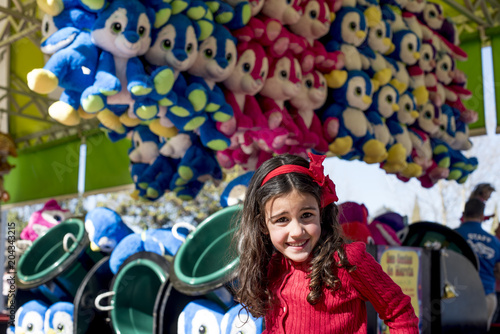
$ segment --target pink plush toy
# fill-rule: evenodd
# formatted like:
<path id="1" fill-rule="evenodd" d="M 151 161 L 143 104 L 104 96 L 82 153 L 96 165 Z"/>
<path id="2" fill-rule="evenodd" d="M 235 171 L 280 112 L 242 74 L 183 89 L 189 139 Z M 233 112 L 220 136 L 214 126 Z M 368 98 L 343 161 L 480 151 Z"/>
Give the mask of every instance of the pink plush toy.
<path id="1" fill-rule="evenodd" d="M 296 149 L 290 152 L 298 155 L 307 156 L 307 151 L 312 149 L 317 152 L 324 154 L 328 151 L 328 143 L 325 138 L 323 132 L 323 127 L 315 111 L 321 108 L 326 101 L 327 95 L 327 89 L 326 80 L 322 74 L 317 71 L 306 74 L 303 78 L 300 92 L 289 101 L 292 106 L 291 112 L 294 116 L 294 120 L 303 138 L 301 144 L 293 147 Z"/>
<path id="2" fill-rule="evenodd" d="M 269 127 L 272 131 L 281 127 L 287 131 L 288 137 L 285 142 L 279 143 L 273 143 L 273 147 L 269 149 L 279 154 L 289 152 L 289 146 L 298 144 L 302 139 L 302 135 L 285 106 L 285 102 L 298 94 L 300 90 L 302 75 L 299 61 L 290 54 L 292 53 L 288 53 L 280 58 L 270 58 L 270 71 L 268 77 L 260 94 L 259 103 L 268 121 Z"/>
<path id="3" fill-rule="evenodd" d="M 345 60 L 344 54 L 340 51 L 327 52 L 324 45 L 318 40 L 329 33 L 331 22 L 331 15 L 329 7 L 325 0 L 310 0 L 300 4 L 303 14 L 297 22 L 289 26 L 290 30 L 297 35 L 303 37 L 307 43 L 307 47 L 299 56 L 302 71 L 305 73 L 312 71 L 314 68 L 323 73 L 328 73 L 334 70 L 343 68 Z"/>
<path id="4" fill-rule="evenodd" d="M 67 210 L 61 208 L 55 199 L 51 199 L 47 201 L 42 209 L 33 213 L 30 217 L 28 224 L 22 231 L 20 235 L 21 239 L 33 241 L 46 233 L 48 229 L 60 223 L 70 217 L 71 213 Z"/>
<path id="5" fill-rule="evenodd" d="M 241 40 L 249 41 L 253 39 L 257 39 L 261 45 L 267 47 L 267 53 L 274 57 L 278 57 L 282 56 L 291 48 L 295 54 L 302 52 L 307 46 L 305 40 L 297 36 L 289 31 L 285 26 L 297 23 L 302 14 L 299 4 L 299 0 L 285 1 L 287 0 L 268 0 L 262 2 L 262 6 L 260 14 L 251 18 L 249 24 L 245 27 L 235 32 L 235 35 Z"/>
<path id="6" fill-rule="evenodd" d="M 269 71 L 269 62 L 265 52 L 261 45 L 255 41 L 249 42 L 241 42 L 237 44 L 238 62 L 235 68 L 231 74 L 223 83 L 224 87 L 223 91 L 227 102 L 232 108 L 234 113 L 233 118 L 226 122 L 217 123 L 218 130 L 223 133 L 231 139 L 231 144 L 229 148 L 225 150 L 217 152 L 217 157 L 221 165 L 226 168 L 231 168 L 237 163 L 246 164 L 251 156 L 259 148 L 254 143 L 249 132 L 250 130 L 255 137 L 260 133 L 262 139 L 269 138 L 267 145 L 271 147 L 273 138 L 268 127 L 267 121 L 255 97 L 255 96 L 263 87 Z"/>

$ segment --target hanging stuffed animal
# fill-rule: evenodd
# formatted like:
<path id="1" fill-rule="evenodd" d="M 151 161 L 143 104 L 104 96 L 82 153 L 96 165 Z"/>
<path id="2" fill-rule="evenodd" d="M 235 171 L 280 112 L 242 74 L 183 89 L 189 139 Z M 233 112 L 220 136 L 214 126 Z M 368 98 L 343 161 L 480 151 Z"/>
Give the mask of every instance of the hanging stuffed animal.
<path id="1" fill-rule="evenodd" d="M 392 78 L 392 72 L 389 67 L 388 62 L 384 54 L 391 53 L 394 48 L 394 44 L 392 42 L 392 32 L 390 24 L 385 21 L 381 21 L 376 25 L 370 28 L 369 27 L 368 35 L 366 42 L 368 46 L 374 53 L 374 58 L 370 58 L 370 68 L 368 69 L 368 73 L 374 82 L 377 82 L 377 86 L 382 86 L 388 83 Z"/>
<path id="2" fill-rule="evenodd" d="M 99 50 L 92 42 L 89 30 L 93 25 L 96 19 L 96 15 L 77 8 L 70 8 L 64 10 L 56 16 L 45 15 L 43 29 L 44 39 L 41 44 L 42 52 L 52 55 L 42 69 L 33 69 L 27 76 L 28 85 L 30 89 L 40 94 L 49 94 L 59 86 L 64 89 L 58 101 L 49 106 L 49 115 L 62 124 L 71 126 L 78 124 L 82 113 L 78 111 L 80 107 L 80 98 L 83 91 L 94 83 L 98 62 Z"/>
<path id="3" fill-rule="evenodd" d="M 99 13 L 91 34 L 93 43 L 103 50 L 100 57 L 95 82 L 82 93 L 81 104 L 84 110 L 89 113 L 94 113 L 109 109 L 118 117 L 127 112 L 130 118 L 138 118 L 142 120 L 151 120 L 158 114 L 158 102 L 151 98 L 151 95 L 167 95 L 173 85 L 173 71 L 167 67 L 161 67 L 150 75 L 146 75 L 144 67 L 138 57 L 145 54 L 151 45 L 151 26 L 155 19 L 154 10 L 146 7 L 136 0 L 115 0 L 103 11 Z"/>
<path id="4" fill-rule="evenodd" d="M 393 114 L 399 110 L 399 94 L 395 88 L 392 85 L 388 84 L 383 86 L 374 94 L 372 104 L 365 113 L 368 120 L 373 130 L 374 138 L 384 144 L 388 152 L 388 156 L 384 164 L 386 172 L 389 169 L 394 172 L 399 172 L 407 167 L 406 158 L 407 156 L 405 147 L 401 144 L 396 142 L 389 129 L 387 121 Z"/>
<path id="5" fill-rule="evenodd" d="M 213 31 L 213 22 L 204 17 L 209 10 L 204 2 L 194 1 L 184 11 L 172 15 L 166 24 L 158 28 L 153 29 L 152 35 L 153 41 L 151 46 L 144 57 L 151 68 L 150 73 L 162 66 L 168 66 L 173 70 L 175 83 L 172 92 L 159 102 L 159 118 L 153 120 L 150 124 L 151 130 L 157 134 L 167 138 L 172 137 L 178 132 L 174 129 L 189 131 L 195 129 L 205 122 L 206 116 L 202 111 L 206 104 L 206 92 L 204 87 L 198 84 L 188 87 L 183 72 L 187 71 L 194 63 L 198 56 L 198 42 L 202 41 L 211 35 Z M 176 95 L 174 104 L 172 93 Z"/>
<path id="6" fill-rule="evenodd" d="M 366 73 L 362 71 L 348 71 L 348 79 L 342 87 L 330 90 L 329 98 L 335 102 L 325 104 L 325 109 L 322 114 L 323 123 L 325 127 L 328 127 L 330 122 L 339 122 L 339 129 L 337 135 L 330 143 L 329 150 L 336 155 L 346 159 L 358 159 L 363 160 L 368 163 L 379 163 L 387 159 L 387 152 L 383 143 L 375 139 L 371 132 L 370 125 L 364 113 L 371 105 L 373 92 L 370 79 Z"/>
<path id="7" fill-rule="evenodd" d="M 139 126 L 135 127 L 131 134 L 132 144 L 131 148 L 129 150 L 128 154 L 131 164 L 131 176 L 136 188 L 131 195 L 132 197 L 137 199 L 144 196 L 145 192 L 145 189 L 140 187 L 140 179 L 149 166 L 155 161 L 159 154 L 159 147 L 160 141 L 159 137 L 150 131 L 149 127 L 140 124 Z"/>
<path id="8" fill-rule="evenodd" d="M 237 163 L 246 164 L 251 154 L 260 149 L 251 138 L 250 131 L 264 140 L 269 139 L 268 146 L 272 146 L 273 136 L 273 132 L 268 127 L 267 121 L 259 105 L 255 96 L 263 87 L 269 72 L 269 62 L 264 50 L 260 44 L 254 41 L 249 42 L 239 42 L 237 46 L 238 56 L 238 62 L 235 68 L 229 77 L 223 81 L 224 89 L 223 89 L 226 100 L 232 107 L 234 114 L 233 118 L 225 122 L 217 123 L 218 129 L 227 136 L 231 137 L 231 144 L 229 148 L 223 151 L 217 151 L 217 157 L 222 166 L 226 168 L 231 168 Z"/>
<path id="9" fill-rule="evenodd" d="M 22 231 L 20 235 L 21 239 L 34 241 L 34 240 L 43 235 L 52 227 L 62 222 L 70 217 L 71 213 L 67 210 L 60 207 L 58 203 L 55 199 L 51 199 L 44 204 L 43 208 L 39 210 L 34 212 L 30 217 L 28 224 Z"/>
<path id="10" fill-rule="evenodd" d="M 236 66 L 237 61 L 236 40 L 225 27 L 216 24 L 212 35 L 201 43 L 199 47 L 199 53 L 196 61 L 188 70 L 189 75 L 188 84 L 197 83 L 203 86 L 206 90 L 208 96 L 206 97 L 207 103 L 203 111 L 207 114 L 207 119 L 199 128 L 200 139 L 203 145 L 217 151 L 226 149 L 230 143 L 229 138 L 216 128 L 216 122 L 224 122 L 229 120 L 233 115 L 233 111 L 230 105 L 226 101 L 223 93 L 218 84 L 228 78 Z"/>
<path id="11" fill-rule="evenodd" d="M 327 40 L 325 47 L 327 52 L 341 51 L 345 57 L 345 70 L 349 71 L 354 70 L 359 70 L 363 69 L 363 63 L 367 62 L 365 69 L 369 66 L 368 60 L 362 56 L 358 49 L 365 40 L 367 36 L 368 28 L 364 14 L 358 9 L 354 7 L 344 7 L 336 13 L 336 18 L 331 25 L 329 34 L 323 38 Z M 347 74 L 345 71 L 335 70 L 325 76 L 329 87 L 334 88 L 341 87 L 347 79 Z"/>
<path id="12" fill-rule="evenodd" d="M 302 135 L 285 106 L 285 102 L 298 94 L 300 89 L 302 75 L 299 62 L 291 53 L 287 53 L 286 55 L 280 58 L 270 58 L 270 69 L 268 77 L 260 93 L 259 104 L 265 115 L 268 120 L 268 125 L 271 130 L 284 129 L 288 136 L 285 142 L 269 148 L 269 150 L 279 154 L 288 152 L 291 145 L 296 145 L 301 142 Z M 273 145 L 277 144 L 273 141 Z"/>
<path id="13" fill-rule="evenodd" d="M 318 71 L 313 71 L 303 76 L 301 88 L 298 94 L 290 99 L 291 111 L 294 121 L 302 135 L 302 139 L 299 144 L 292 147 L 291 153 L 307 157 L 307 152 L 311 150 L 323 154 L 328 153 L 328 144 L 323 133 L 323 128 L 320 120 L 315 111 L 321 109 L 325 103 L 327 98 L 327 91 L 326 80 L 322 74 Z"/>
<path id="14" fill-rule="evenodd" d="M 406 159 L 407 167 L 400 172 L 403 178 L 419 177 L 422 173 L 422 167 L 412 161 L 411 155 L 413 150 L 412 141 L 408 130 L 408 126 L 412 125 L 418 117 L 419 114 L 416 110 L 416 103 L 412 94 L 408 91 L 401 95 L 400 95 L 397 112 L 387 119 L 386 123 L 389 130 L 396 143 L 400 144 L 404 147 L 406 154 Z M 397 173 L 399 169 L 399 165 L 393 166 L 390 162 L 385 162 L 381 167 L 388 173 Z"/>
<path id="15" fill-rule="evenodd" d="M 300 18 L 296 23 L 289 25 L 290 30 L 297 35 L 306 39 L 307 43 L 307 48 L 298 55 L 303 73 L 307 73 L 315 69 L 323 73 L 328 73 L 335 69 L 339 70 L 343 68 L 345 60 L 344 54 L 340 51 L 327 52 L 324 45 L 318 40 L 329 33 L 331 24 L 330 10 L 328 4 L 323 0 L 311 0 L 300 4 L 303 13 Z"/>

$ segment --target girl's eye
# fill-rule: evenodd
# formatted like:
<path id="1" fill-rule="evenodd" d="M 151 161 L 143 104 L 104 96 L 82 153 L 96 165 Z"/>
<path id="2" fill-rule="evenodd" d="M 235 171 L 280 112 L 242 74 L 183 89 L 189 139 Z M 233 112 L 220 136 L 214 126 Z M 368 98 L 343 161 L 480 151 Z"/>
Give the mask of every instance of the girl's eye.
<path id="1" fill-rule="evenodd" d="M 312 80 L 306 80 L 305 85 L 307 88 L 311 88 L 313 85 L 313 84 Z"/>
<path id="2" fill-rule="evenodd" d="M 266 72 L 264 71 L 261 72 L 261 76 L 263 79 L 266 75 Z"/>
<path id="3" fill-rule="evenodd" d="M 304 219 L 305 218 L 309 218 L 313 216 L 313 213 L 309 212 L 307 212 L 302 215 Z"/>
<path id="4" fill-rule="evenodd" d="M 121 23 L 117 22 L 116 22 L 112 24 L 111 28 L 114 33 L 118 33 L 121 32 L 122 28 L 122 27 Z"/>
<path id="5" fill-rule="evenodd" d="M 245 72 L 249 72 L 251 68 L 251 65 L 248 63 L 244 63 L 243 66 L 243 71 Z"/>
<path id="6" fill-rule="evenodd" d="M 279 223 L 283 223 L 287 222 L 287 218 L 285 217 L 281 217 L 279 218 L 274 222 Z"/>
<path id="7" fill-rule="evenodd" d="M 287 78 L 288 76 L 288 75 L 287 71 L 283 70 L 280 72 L 281 77 L 283 78 Z"/>
<path id="8" fill-rule="evenodd" d="M 318 15 L 316 11 L 314 10 L 313 9 L 310 13 L 310 16 L 312 19 L 316 19 Z"/>

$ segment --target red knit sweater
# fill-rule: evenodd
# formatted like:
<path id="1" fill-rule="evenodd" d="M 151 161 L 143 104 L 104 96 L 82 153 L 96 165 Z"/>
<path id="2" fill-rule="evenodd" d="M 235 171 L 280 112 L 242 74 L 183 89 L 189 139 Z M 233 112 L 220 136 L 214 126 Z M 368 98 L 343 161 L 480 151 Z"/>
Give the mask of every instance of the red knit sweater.
<path id="1" fill-rule="evenodd" d="M 341 288 L 332 293 L 331 290 L 326 290 L 323 298 L 314 306 L 309 304 L 306 299 L 309 292 L 309 286 L 310 279 L 306 278 L 307 272 L 304 264 L 292 262 L 286 259 L 280 254 L 274 255 L 269 270 L 270 284 L 275 304 L 265 318 L 266 329 L 262 334 L 269 334 L 286 333 L 290 334 L 355 333 L 367 333 L 367 318 L 365 301 L 370 301 L 381 318 L 388 325 L 391 334 L 409 334 L 418 333 L 418 320 L 412 307 L 410 297 L 404 294 L 399 286 L 383 271 L 381 267 L 370 254 L 366 252 L 365 243 L 356 242 L 345 246 L 347 258 L 352 265 L 356 265 L 357 269 L 350 273 L 342 268 L 338 269 L 337 275 L 340 279 L 342 284 Z"/>

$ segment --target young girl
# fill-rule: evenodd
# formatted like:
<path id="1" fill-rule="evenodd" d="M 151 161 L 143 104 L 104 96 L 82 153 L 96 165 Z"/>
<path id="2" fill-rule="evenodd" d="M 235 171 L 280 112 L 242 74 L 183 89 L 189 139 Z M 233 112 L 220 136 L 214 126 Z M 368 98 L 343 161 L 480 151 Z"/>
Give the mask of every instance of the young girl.
<path id="1" fill-rule="evenodd" d="M 338 210 L 334 202 L 338 200 L 335 191 L 335 186 L 328 176 L 324 176 L 322 163 L 325 157 L 309 154 L 310 162 L 300 157 L 286 154 L 271 158 L 259 167 L 250 182 L 245 198 L 240 226 L 235 235 L 239 245 L 240 260 L 236 298 L 254 317 L 265 317 L 266 334 L 285 333 L 297 334 L 320 333 L 367 333 L 367 317 L 365 301 L 370 301 L 380 316 L 390 328 L 391 333 L 418 333 L 418 320 L 411 305 L 411 301 L 383 270 L 371 255 L 366 252 L 365 244 L 358 242 L 348 244 L 343 236 L 337 218 Z"/>

